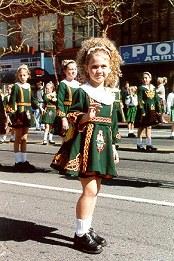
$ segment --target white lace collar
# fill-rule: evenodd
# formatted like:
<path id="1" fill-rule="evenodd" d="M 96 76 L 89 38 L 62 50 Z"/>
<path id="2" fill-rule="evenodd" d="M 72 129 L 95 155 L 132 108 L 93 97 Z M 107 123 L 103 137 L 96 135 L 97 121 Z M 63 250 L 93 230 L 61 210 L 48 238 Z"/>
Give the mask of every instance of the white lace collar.
<path id="1" fill-rule="evenodd" d="M 107 104 L 105 105 L 110 105 L 114 102 L 115 98 L 114 92 L 113 92 L 111 88 L 107 87 L 101 87 L 97 88 L 93 87 L 88 83 L 84 84 L 81 87 L 89 96 L 90 97 L 94 99 L 96 101 L 100 103 Z"/>
<path id="2" fill-rule="evenodd" d="M 30 88 L 30 84 L 28 83 L 26 83 L 22 84 L 21 82 L 17 82 L 16 84 L 21 87 L 25 89 L 29 89 Z"/>
<path id="3" fill-rule="evenodd" d="M 149 85 L 142 85 L 142 86 L 150 91 L 153 91 L 155 87 L 153 87 L 155 86 L 151 84 Z"/>
<path id="4" fill-rule="evenodd" d="M 79 82 L 75 80 L 69 81 L 65 79 L 60 82 L 63 82 L 68 86 L 72 88 L 78 88 L 79 86 Z"/>

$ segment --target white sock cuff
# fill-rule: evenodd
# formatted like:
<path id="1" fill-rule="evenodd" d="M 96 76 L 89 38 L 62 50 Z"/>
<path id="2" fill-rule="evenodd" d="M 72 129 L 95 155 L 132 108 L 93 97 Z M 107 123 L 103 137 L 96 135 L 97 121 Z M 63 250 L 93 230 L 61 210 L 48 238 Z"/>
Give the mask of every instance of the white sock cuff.
<path id="1" fill-rule="evenodd" d="M 15 162 L 17 163 L 22 162 L 21 153 L 22 152 L 16 152 L 15 155 Z"/>
<path id="2" fill-rule="evenodd" d="M 27 160 L 27 153 L 23 153 L 22 151 L 21 156 L 22 162 L 26 162 Z"/>
<path id="3" fill-rule="evenodd" d="M 77 236 L 81 237 L 86 233 L 88 232 L 91 226 L 92 218 L 92 216 L 87 217 L 89 218 L 82 220 L 84 219 L 76 219 L 76 232 Z"/>

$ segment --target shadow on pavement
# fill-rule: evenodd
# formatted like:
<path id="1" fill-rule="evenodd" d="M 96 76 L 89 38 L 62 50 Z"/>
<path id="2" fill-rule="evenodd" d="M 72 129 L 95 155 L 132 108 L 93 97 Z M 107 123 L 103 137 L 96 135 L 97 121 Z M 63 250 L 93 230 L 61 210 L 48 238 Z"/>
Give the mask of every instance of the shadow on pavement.
<path id="1" fill-rule="evenodd" d="M 162 184 L 158 182 L 143 181 L 135 180 L 130 180 L 121 178 L 117 178 L 115 179 L 103 179 L 102 182 L 103 185 L 116 186 L 121 186 L 136 187 L 140 188 L 149 187 L 158 187 L 162 186 Z"/>
<path id="2" fill-rule="evenodd" d="M 30 240 L 46 244 L 57 245 L 63 246 L 66 247 L 73 248 L 73 238 L 58 234 L 54 232 L 58 229 L 57 228 L 40 225 L 37 224 L 33 222 L 17 220 L 7 218 L 3 217 L 0 217 L 0 241 L 9 241 L 13 240 L 14 241 L 21 242 Z M 62 242 L 63 239 L 66 242 Z"/>
<path id="3" fill-rule="evenodd" d="M 22 173 L 49 173 L 52 171 L 44 168 L 35 167 L 37 168 L 33 169 L 28 169 L 20 171 L 21 174 Z M 0 172 L 7 172 L 11 173 L 9 172 L 14 173 L 19 172 L 19 171 L 16 170 L 14 164 L 13 166 L 5 165 L 1 165 L 0 163 Z"/>

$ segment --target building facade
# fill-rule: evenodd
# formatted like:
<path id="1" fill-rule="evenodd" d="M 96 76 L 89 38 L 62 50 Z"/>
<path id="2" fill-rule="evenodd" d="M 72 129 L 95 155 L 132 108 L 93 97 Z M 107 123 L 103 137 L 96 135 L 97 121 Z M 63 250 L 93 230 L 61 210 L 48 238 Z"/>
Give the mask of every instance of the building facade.
<path id="1" fill-rule="evenodd" d="M 17 18 L 20 25 L 20 34 L 18 29 L 14 34 L 8 34 L 10 27 L 15 29 L 16 23 L 12 18 L 8 23 L 2 21 L 0 24 L 0 68 L 1 72 L 15 70 L 18 64 L 26 62 L 31 69 L 40 68 L 49 74 L 54 76 L 54 70 L 60 77 L 61 71 L 61 61 L 64 59 L 76 59 L 76 55 L 83 40 L 92 36 L 96 37 L 100 34 L 100 29 L 93 19 L 78 19 L 72 15 L 61 16 L 57 13 L 52 12 L 47 14 L 41 15 L 37 14 L 33 16 L 29 13 Z M 107 36 L 114 41 L 119 49 L 124 62 L 122 68 L 123 75 L 120 81 L 121 86 L 127 79 L 132 84 L 136 85 L 140 84 L 140 76 L 143 71 L 149 71 L 153 76 L 154 85 L 158 76 L 164 76 L 168 78 L 168 86 L 173 81 L 174 75 L 174 8 L 168 0 L 159 0 L 155 1 L 149 0 L 144 1 L 140 0 L 139 5 L 134 7 L 126 13 L 124 11 L 125 20 L 127 16 L 139 14 L 121 25 L 118 24 L 108 29 Z"/>

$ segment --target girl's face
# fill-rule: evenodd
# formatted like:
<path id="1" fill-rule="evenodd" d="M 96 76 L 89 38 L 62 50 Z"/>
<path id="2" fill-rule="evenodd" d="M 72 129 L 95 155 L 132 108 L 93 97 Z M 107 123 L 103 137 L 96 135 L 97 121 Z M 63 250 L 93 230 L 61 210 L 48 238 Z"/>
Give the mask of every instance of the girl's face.
<path id="1" fill-rule="evenodd" d="M 66 70 L 64 70 L 64 74 L 66 75 L 66 79 L 69 81 L 75 80 L 74 79 L 77 75 L 77 67 L 76 63 L 71 63 L 69 64 L 68 65 Z"/>
<path id="2" fill-rule="evenodd" d="M 147 74 L 143 74 L 142 81 L 144 85 L 149 85 L 151 81 L 151 77 Z"/>
<path id="3" fill-rule="evenodd" d="M 28 71 L 25 69 L 20 69 L 17 74 L 19 80 L 22 84 L 26 83 L 29 77 Z"/>
<path id="4" fill-rule="evenodd" d="M 52 87 L 51 85 L 47 85 L 45 89 L 46 94 L 48 94 L 52 93 L 53 88 Z"/>
<path id="5" fill-rule="evenodd" d="M 104 86 L 104 82 L 111 70 L 110 67 L 110 60 L 109 55 L 106 54 L 102 52 L 98 52 L 93 54 L 92 54 L 90 58 L 89 59 L 88 65 L 85 65 L 85 71 L 89 74 L 90 80 L 90 84 L 94 87 Z"/>

